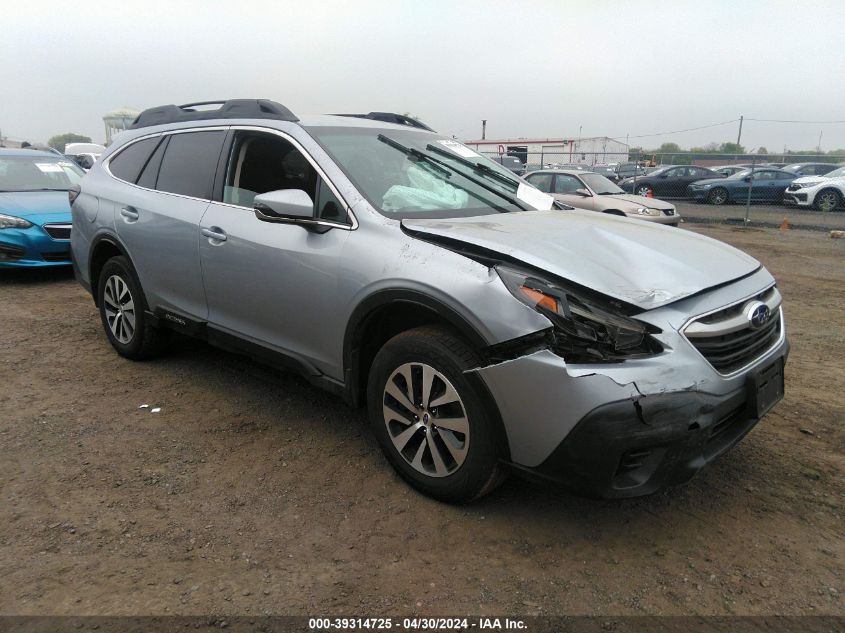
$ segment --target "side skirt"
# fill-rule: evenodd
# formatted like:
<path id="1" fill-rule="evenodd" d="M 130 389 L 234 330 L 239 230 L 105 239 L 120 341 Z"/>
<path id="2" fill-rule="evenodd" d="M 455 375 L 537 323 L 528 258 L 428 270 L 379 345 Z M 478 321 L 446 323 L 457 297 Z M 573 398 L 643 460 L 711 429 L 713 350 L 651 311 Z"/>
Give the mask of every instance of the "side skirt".
<path id="1" fill-rule="evenodd" d="M 344 400 L 349 401 L 348 392 L 344 383 L 324 375 L 313 365 L 302 358 L 269 348 L 260 344 L 218 329 L 203 322 L 193 320 L 172 311 L 158 309 L 146 314 L 154 326 L 166 328 L 191 337 L 203 340 L 213 346 L 226 351 L 248 357 L 262 364 L 281 370 L 297 373 L 314 385 L 334 395 L 341 396 Z"/>

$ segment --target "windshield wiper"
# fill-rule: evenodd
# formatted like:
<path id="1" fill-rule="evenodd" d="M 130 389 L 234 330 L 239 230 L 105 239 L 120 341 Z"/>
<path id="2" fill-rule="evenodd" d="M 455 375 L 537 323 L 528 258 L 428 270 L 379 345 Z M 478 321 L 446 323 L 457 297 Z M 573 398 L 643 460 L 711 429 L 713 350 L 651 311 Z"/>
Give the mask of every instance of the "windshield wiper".
<path id="1" fill-rule="evenodd" d="M 454 154 L 444 149 L 438 147 L 432 144 L 428 144 L 426 148 L 428 150 L 445 156 L 457 162 L 473 169 L 511 186 L 518 190 L 519 181 L 500 173 L 487 165 L 479 162 L 475 162 Z"/>
<path id="2" fill-rule="evenodd" d="M 452 175 L 452 170 L 473 183 L 494 194 L 523 210 L 529 210 L 524 204 L 515 197 L 500 191 L 487 183 L 483 180 L 470 175 L 441 160 L 415 148 L 409 148 L 382 134 L 378 134 L 377 139 L 382 142 L 405 154 L 426 162 L 448 177 Z"/>
<path id="3" fill-rule="evenodd" d="M 50 191 L 61 191 L 66 192 L 69 190 L 64 188 L 36 188 L 32 189 L 13 190 L 16 192 L 29 192 Z"/>

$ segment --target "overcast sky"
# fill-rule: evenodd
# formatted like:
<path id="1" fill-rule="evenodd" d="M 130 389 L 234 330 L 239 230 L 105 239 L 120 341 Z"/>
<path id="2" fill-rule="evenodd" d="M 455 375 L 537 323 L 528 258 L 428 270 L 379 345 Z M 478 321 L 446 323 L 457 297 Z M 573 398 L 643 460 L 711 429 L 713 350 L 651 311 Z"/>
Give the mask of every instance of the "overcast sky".
<path id="1" fill-rule="evenodd" d="M 120 106 L 138 108 L 219 98 L 261 97 L 277 100 L 298 113 L 392 111 L 413 113 L 437 130 L 466 139 L 480 138 L 481 119 L 488 119 L 488 138 L 570 137 L 608 135 L 652 148 L 671 140 L 684 147 L 736 140 L 737 124 L 639 139 L 634 136 L 692 128 L 740 118 L 828 121 L 845 119 L 845 59 L 839 41 L 845 30 L 845 2 L 801 0 L 613 1 L 466 0 L 222 1 L 69 2 L 3 0 L 0 27 L 0 132 L 12 138 L 44 141 L 53 134 L 72 131 L 103 141 L 102 114 Z M 780 124 L 746 121 L 741 141 L 749 150 L 764 144 L 770 152 L 814 148 L 822 131 L 822 150 L 845 148 L 845 123 Z"/>

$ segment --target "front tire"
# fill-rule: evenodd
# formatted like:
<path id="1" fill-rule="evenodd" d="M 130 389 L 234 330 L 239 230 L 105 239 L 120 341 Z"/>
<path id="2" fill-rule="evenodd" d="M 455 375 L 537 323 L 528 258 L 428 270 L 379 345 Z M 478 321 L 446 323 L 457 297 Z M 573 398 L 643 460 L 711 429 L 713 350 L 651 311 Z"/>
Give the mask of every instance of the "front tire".
<path id="1" fill-rule="evenodd" d="M 710 204 L 717 205 L 721 205 L 727 202 L 728 198 L 728 194 L 727 190 L 721 187 L 716 187 L 709 192 L 707 199 Z"/>
<path id="2" fill-rule="evenodd" d="M 100 273 L 97 294 L 101 320 L 108 339 L 116 351 L 124 357 L 135 360 L 147 359 L 156 355 L 162 350 L 167 340 L 169 332 L 153 327 L 145 313 L 146 303 L 140 284 L 128 260 L 122 256 L 116 256 L 107 261 Z"/>
<path id="3" fill-rule="evenodd" d="M 842 197 L 836 190 L 830 189 L 825 189 L 818 193 L 814 201 L 814 205 L 818 210 L 827 212 L 829 211 L 833 211 L 842 204 Z"/>
<path id="4" fill-rule="evenodd" d="M 461 339 L 443 328 L 424 326 L 400 333 L 388 341 L 376 355 L 369 374 L 367 399 L 370 423 L 385 455 L 397 472 L 412 486 L 431 497 L 448 502 L 469 502 L 493 490 L 504 478 L 505 471 L 498 458 L 494 419 L 490 412 L 492 403 L 479 377 L 464 372 L 480 365 L 480 359 Z"/>

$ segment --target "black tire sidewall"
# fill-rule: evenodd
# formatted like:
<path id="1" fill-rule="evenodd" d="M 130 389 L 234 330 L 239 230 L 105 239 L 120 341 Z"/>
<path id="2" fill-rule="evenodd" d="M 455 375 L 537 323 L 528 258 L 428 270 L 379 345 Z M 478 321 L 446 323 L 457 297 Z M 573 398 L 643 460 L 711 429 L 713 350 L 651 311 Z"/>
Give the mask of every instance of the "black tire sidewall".
<path id="1" fill-rule="evenodd" d="M 119 354 L 131 358 L 139 356 L 143 348 L 146 323 L 146 317 L 145 313 L 146 303 L 139 283 L 134 272 L 128 262 L 123 256 L 111 258 L 103 267 L 99 276 L 97 294 L 99 310 L 102 324 L 109 341 Z M 107 280 L 115 275 L 119 276 L 128 287 L 136 307 L 135 314 L 135 329 L 132 338 L 128 344 L 121 343 L 112 333 L 106 318 L 104 296 L 104 291 Z"/>
<path id="2" fill-rule="evenodd" d="M 371 427 L 388 459 L 401 476 L 413 486 L 428 495 L 444 501 L 467 502 L 479 496 L 496 473 L 498 463 L 495 430 L 490 410 L 493 401 L 479 377 L 465 374 L 466 364 L 457 354 L 433 337 L 425 336 L 425 332 L 410 331 L 399 335 L 388 341 L 376 357 L 371 368 L 368 383 L 368 410 Z M 465 461 L 455 473 L 444 477 L 431 477 L 417 471 L 396 450 L 390 438 L 384 421 L 382 408 L 384 387 L 388 379 L 397 368 L 406 363 L 426 363 L 447 377 L 457 391 L 463 403 L 469 424 L 469 448 Z"/>

